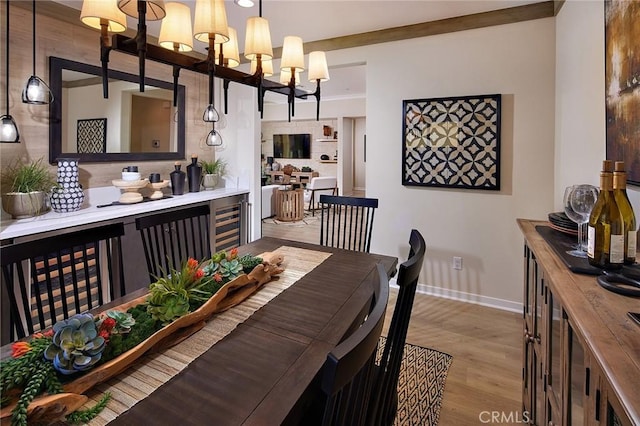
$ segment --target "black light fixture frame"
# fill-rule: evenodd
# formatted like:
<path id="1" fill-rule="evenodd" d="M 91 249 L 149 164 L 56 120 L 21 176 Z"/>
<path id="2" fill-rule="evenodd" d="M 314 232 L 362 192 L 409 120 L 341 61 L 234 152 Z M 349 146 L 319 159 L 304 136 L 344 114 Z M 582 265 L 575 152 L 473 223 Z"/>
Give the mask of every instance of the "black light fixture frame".
<path id="1" fill-rule="evenodd" d="M 145 63 L 146 58 L 172 66 L 174 71 L 174 80 L 180 69 L 185 69 L 209 76 L 210 92 L 210 99 L 212 95 L 213 77 L 223 78 L 225 114 L 228 110 L 228 90 L 230 82 L 256 87 L 258 91 L 258 108 L 262 117 L 264 102 L 264 94 L 269 91 L 286 95 L 290 106 L 290 112 L 293 112 L 293 98 L 306 99 L 310 96 L 315 96 L 317 104 L 317 110 L 316 119 L 319 120 L 320 92 L 318 79 L 316 91 L 311 93 L 295 88 L 295 84 L 284 85 L 279 83 L 264 79 L 262 72 L 262 65 L 260 55 L 258 55 L 255 74 L 250 74 L 230 68 L 224 66 L 224 55 L 220 48 L 219 62 L 222 66 L 216 67 L 214 46 L 210 40 L 208 57 L 203 61 L 191 56 L 186 55 L 147 43 L 146 18 L 146 1 L 138 0 L 138 31 L 134 39 L 118 34 L 112 35 L 110 45 L 105 35 L 106 27 L 102 30 L 101 43 L 101 58 L 103 73 L 103 93 L 107 98 L 107 65 L 109 58 L 109 52 L 113 50 L 139 57 L 139 66 L 140 91 L 144 93 Z M 260 0 L 260 16 L 262 15 L 261 4 Z"/>

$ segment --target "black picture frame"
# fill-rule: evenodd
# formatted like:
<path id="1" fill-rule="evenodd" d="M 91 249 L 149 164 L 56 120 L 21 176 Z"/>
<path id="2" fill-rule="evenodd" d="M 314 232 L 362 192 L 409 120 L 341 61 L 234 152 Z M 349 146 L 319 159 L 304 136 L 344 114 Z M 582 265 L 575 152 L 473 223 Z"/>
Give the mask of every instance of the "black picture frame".
<path id="1" fill-rule="evenodd" d="M 501 94 L 491 94 L 489 95 L 465 96 L 404 100 L 403 105 L 402 148 L 402 186 L 422 186 L 490 190 L 500 190 L 500 139 L 501 117 Z"/>
<path id="2" fill-rule="evenodd" d="M 77 151 L 79 154 L 90 153 L 106 153 L 107 129 L 107 118 L 97 118 L 93 119 L 77 119 Z"/>

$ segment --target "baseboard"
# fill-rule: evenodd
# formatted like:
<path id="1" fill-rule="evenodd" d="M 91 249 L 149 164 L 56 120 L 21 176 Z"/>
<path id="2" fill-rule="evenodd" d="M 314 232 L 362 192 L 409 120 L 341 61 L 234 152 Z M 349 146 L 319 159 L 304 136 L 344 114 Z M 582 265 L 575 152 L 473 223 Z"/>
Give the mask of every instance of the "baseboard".
<path id="1" fill-rule="evenodd" d="M 422 284 L 418 284 L 416 292 L 419 293 L 463 302 L 476 304 L 502 310 L 518 313 L 522 313 L 523 305 L 517 302 L 480 295 L 453 290 Z M 391 279 L 390 282 L 391 287 L 398 288 L 395 279 Z"/>

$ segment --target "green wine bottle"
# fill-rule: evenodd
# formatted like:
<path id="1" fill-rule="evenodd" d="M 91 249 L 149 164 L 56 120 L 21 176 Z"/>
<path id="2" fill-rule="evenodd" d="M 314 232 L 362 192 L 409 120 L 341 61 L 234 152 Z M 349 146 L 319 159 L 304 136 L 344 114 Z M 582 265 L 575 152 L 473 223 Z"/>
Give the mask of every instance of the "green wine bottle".
<path id="1" fill-rule="evenodd" d="M 600 193 L 589 218 L 588 233 L 588 260 L 590 264 L 601 268 L 613 270 L 622 268 L 624 258 L 624 229 L 622 215 L 615 201 L 613 190 L 613 162 L 605 159 L 600 176 Z"/>
<path id="2" fill-rule="evenodd" d="M 626 178 L 625 165 L 623 161 L 616 161 L 613 177 L 613 186 L 614 198 L 622 215 L 624 228 L 624 264 L 630 265 L 635 263 L 636 257 L 637 233 L 637 227 L 636 218 L 631 204 L 628 198 L 626 190 Z"/>

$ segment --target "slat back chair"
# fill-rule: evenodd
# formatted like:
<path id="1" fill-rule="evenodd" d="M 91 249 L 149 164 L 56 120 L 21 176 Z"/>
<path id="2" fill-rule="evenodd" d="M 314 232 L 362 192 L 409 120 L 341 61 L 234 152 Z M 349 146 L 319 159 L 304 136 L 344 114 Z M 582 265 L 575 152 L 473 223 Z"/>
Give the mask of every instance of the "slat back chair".
<path id="1" fill-rule="evenodd" d="M 367 424 L 367 414 L 370 409 L 371 393 L 375 377 L 375 360 L 378 342 L 381 335 L 389 293 L 389 285 L 386 272 L 382 264 L 377 264 L 379 283 L 376 287 L 372 309 L 362 325 L 347 338 L 334 348 L 328 355 L 322 370 L 321 387 L 322 391 L 326 397 L 326 401 L 322 421 L 322 425 L 346 425 L 355 426 Z"/>
<path id="2" fill-rule="evenodd" d="M 122 267 L 122 253 L 121 238 L 124 233 L 124 224 L 118 223 L 50 237 L 3 246 L 0 252 L 2 271 L 2 291 L 9 301 L 9 341 L 19 339 L 49 327 L 55 322 L 99 306 L 114 298 L 114 287 L 119 286 L 119 296 L 125 294 L 125 285 Z M 104 295 L 106 290 L 109 296 Z"/>
<path id="3" fill-rule="evenodd" d="M 192 257 L 198 260 L 202 260 L 211 256 L 210 239 L 210 208 L 208 204 L 136 218 L 136 228 L 140 233 L 142 239 L 150 282 L 156 281 L 156 277 L 163 276 L 162 269 L 167 273 L 172 269 L 179 269 L 182 262 Z"/>
<path id="4" fill-rule="evenodd" d="M 410 245 L 409 258 L 399 266 L 397 281 L 399 289 L 394 310 L 382 356 L 380 360 L 374 398 L 375 401 L 373 415 L 369 422 L 370 425 L 388 425 L 393 424 L 397 408 L 397 386 L 410 318 L 420 272 L 422 268 L 426 247 L 424 238 L 419 231 L 412 229 L 410 236 Z"/>
<path id="5" fill-rule="evenodd" d="M 342 196 L 320 195 L 321 215 L 320 244 L 326 246 L 364 252 L 369 252 L 370 248 L 375 210 L 378 206 L 378 199 Z"/>

